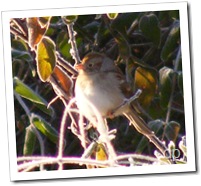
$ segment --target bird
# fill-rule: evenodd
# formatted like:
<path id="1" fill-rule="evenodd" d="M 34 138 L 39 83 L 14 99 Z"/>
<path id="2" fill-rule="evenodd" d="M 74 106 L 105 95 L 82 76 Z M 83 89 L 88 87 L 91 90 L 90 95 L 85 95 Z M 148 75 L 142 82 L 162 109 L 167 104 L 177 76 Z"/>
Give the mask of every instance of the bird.
<path id="1" fill-rule="evenodd" d="M 131 89 L 124 76 L 120 69 L 116 66 L 113 60 L 102 53 L 96 52 L 90 52 L 82 59 L 81 63 L 75 65 L 75 69 L 79 72 L 75 84 L 75 97 L 79 111 L 83 116 L 93 123 L 96 122 L 96 112 L 94 111 L 94 107 L 103 118 L 110 118 L 112 113 L 114 118 L 115 117 L 120 115 L 124 115 L 130 122 L 138 132 L 147 137 L 158 149 L 162 154 L 168 156 L 168 151 L 165 145 L 155 134 L 148 126 L 144 120 L 139 116 L 139 114 L 135 108 L 135 103 L 125 105 L 119 112 L 114 112 L 118 108 L 128 99 L 128 95 L 130 95 Z"/>

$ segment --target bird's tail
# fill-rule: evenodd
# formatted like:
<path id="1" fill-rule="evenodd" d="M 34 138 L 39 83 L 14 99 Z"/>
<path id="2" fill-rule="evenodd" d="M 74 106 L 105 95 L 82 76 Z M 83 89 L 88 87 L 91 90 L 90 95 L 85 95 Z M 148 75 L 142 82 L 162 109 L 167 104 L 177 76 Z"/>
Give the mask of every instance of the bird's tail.
<path id="1" fill-rule="evenodd" d="M 133 125 L 137 131 L 147 137 L 150 141 L 151 142 L 155 145 L 164 156 L 169 157 L 169 152 L 167 148 L 158 137 L 156 137 L 155 133 L 150 129 L 144 121 L 132 107 L 132 106 L 129 107 L 131 108 L 127 110 L 124 114 L 129 120 Z"/>

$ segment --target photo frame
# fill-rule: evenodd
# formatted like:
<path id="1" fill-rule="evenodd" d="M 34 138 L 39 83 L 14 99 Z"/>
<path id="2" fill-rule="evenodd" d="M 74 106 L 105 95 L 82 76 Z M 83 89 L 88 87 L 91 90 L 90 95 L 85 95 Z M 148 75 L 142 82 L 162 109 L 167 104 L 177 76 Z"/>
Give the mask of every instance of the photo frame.
<path id="1" fill-rule="evenodd" d="M 169 3 L 153 4 L 131 5 L 123 5 L 71 8 L 35 10 L 9 11 L 2 12 L 3 22 L 4 64 L 5 68 L 7 112 L 9 144 L 10 166 L 11 181 L 26 180 L 68 178 L 127 175 L 186 172 L 195 171 L 195 157 L 193 123 L 192 92 L 191 79 L 189 45 L 188 20 L 187 3 L 183 2 L 181 3 Z M 126 47 L 131 45 L 135 46 L 135 42 L 125 39 L 123 33 L 126 29 L 117 28 L 121 21 L 117 21 L 114 27 L 119 29 L 107 35 L 97 29 L 102 28 L 99 21 L 102 14 L 107 21 L 113 22 L 121 14 L 132 14 L 136 13 L 134 20 L 126 27 L 127 31 L 132 32 L 138 27 L 144 37 L 139 45 L 146 42 L 146 48 L 150 49 L 150 44 L 157 44 L 156 51 L 160 49 L 163 65 L 158 63 L 153 66 L 161 65 L 161 68 L 158 67 L 158 73 L 157 80 L 162 82 L 162 75 L 167 76 L 171 79 L 177 73 L 177 82 L 181 76 L 183 82 L 184 118 L 178 121 L 183 121 L 184 125 L 180 123 L 183 132 L 177 132 L 177 144 L 171 143 L 171 139 L 167 145 L 174 150 L 169 154 L 179 159 L 177 163 L 165 163 L 164 156 L 160 156 L 160 152 L 156 155 L 151 150 L 152 156 L 147 155 L 142 157 L 143 153 L 139 153 L 137 147 L 132 153 L 122 152 L 115 145 L 115 150 L 118 149 L 119 156 L 123 154 L 138 159 L 142 158 L 144 162 L 138 166 L 132 158 L 126 157 L 129 164 L 125 166 L 124 159 L 114 167 L 104 163 L 109 159 L 100 160 L 87 158 L 82 158 L 86 151 L 78 150 L 77 154 L 68 155 L 64 154 L 64 147 L 69 145 L 81 148 L 78 144 L 84 141 L 78 139 L 84 136 L 76 134 L 73 139 L 72 134 L 66 135 L 60 126 L 64 126 L 63 130 L 73 130 L 66 123 L 67 109 L 68 105 L 64 105 L 61 110 L 60 121 L 57 126 L 50 124 L 53 119 L 51 117 L 57 109 L 50 107 L 60 101 L 66 96 L 72 92 L 67 91 L 73 89 L 73 83 L 74 79 L 66 72 L 66 68 L 73 70 L 73 65 L 66 66 L 65 61 L 79 59 L 76 55 L 76 48 L 70 51 L 71 48 L 80 41 L 78 54 L 83 58 L 85 53 L 90 50 L 97 50 L 97 46 L 91 41 L 97 41 L 98 30 L 103 35 L 98 47 L 103 52 L 108 52 L 111 46 L 115 46 L 111 54 L 115 54 L 115 47 L 117 47 L 122 60 L 125 60 L 127 54 Z M 71 37 L 66 37 L 65 33 L 58 32 L 61 36 L 54 35 L 55 30 L 62 29 L 61 24 L 65 24 L 65 20 L 69 21 L 67 25 L 74 24 L 77 20 L 77 15 L 81 17 L 89 17 L 93 14 L 93 22 L 90 32 L 95 32 L 92 39 L 80 37 L 74 44 Z M 167 47 L 178 47 L 180 44 L 180 54 L 182 61 L 182 67 L 180 71 L 174 66 L 175 61 L 179 60 L 177 55 L 179 50 L 171 51 L 172 65 L 163 61 L 169 60 L 169 56 L 162 49 L 160 38 L 149 33 L 168 29 L 168 25 L 170 30 L 167 33 L 166 38 L 175 32 L 179 28 L 179 39 L 180 43 L 175 43 L 174 38 L 166 41 L 175 44 Z M 48 51 L 47 45 L 61 53 L 59 54 L 55 52 L 51 57 L 53 61 L 47 65 L 54 64 L 54 59 L 61 65 L 53 71 L 46 77 L 39 67 L 40 59 L 45 60 L 39 54 L 39 49 Z M 170 27 L 167 22 L 167 28 L 160 25 L 157 12 L 177 11 L 179 14 L 179 25 Z M 22 68 L 28 67 L 22 63 L 25 59 L 28 63 L 29 75 L 38 79 L 33 84 L 29 85 L 30 78 L 26 81 L 16 77 L 26 77 Z M 24 27 L 20 23 L 27 25 L 28 33 L 26 46 L 18 40 L 24 34 L 17 33 L 18 29 L 14 29 Z M 92 149 L 86 148 L 88 150 L 93 150 L 93 148 L 99 148 L 102 153 L 101 158 L 108 155 L 107 153 L 108 149 L 104 147 L 103 143 L 92 139 L 90 144 L 95 144 Z M 40 25 L 36 18 L 51 17 L 52 18 L 65 17 L 64 23 L 57 20 L 49 27 L 49 18 Z M 44 92 L 36 89 L 37 86 L 44 89 L 52 87 L 51 93 L 52 97 L 48 97 L 48 101 L 43 99 Z M 141 54 L 141 48 L 135 47 L 132 52 L 139 56 L 134 59 L 136 63 L 140 63 L 136 60 L 146 53 Z M 107 42 L 104 36 L 113 38 L 113 42 Z M 155 117 L 162 120 L 167 119 L 168 109 L 164 117 Z M 62 99 L 47 103 L 54 97 L 58 97 Z M 27 147 L 25 145 L 26 137 L 31 138 Z M 62 83 L 64 77 L 68 77 L 64 84 L 69 86 L 66 88 Z M 135 20 L 141 25 L 131 27 Z M 78 37 L 82 30 L 79 32 L 75 30 L 78 34 L 73 33 L 73 37 Z M 46 26 L 48 29 L 52 26 L 52 33 L 47 33 Z M 12 22 L 14 19 L 20 19 L 24 22 Z M 172 122 L 176 131 L 178 122 Z M 42 117 L 37 109 L 46 113 Z M 74 140 L 77 136 L 77 141 L 71 144 L 69 141 Z M 76 164 L 76 166 L 65 167 L 64 165 Z M 63 42 L 64 38 L 69 40 L 69 44 Z M 33 25 L 38 25 L 38 30 L 36 31 Z M 140 138 L 140 143 L 145 143 L 144 139 Z M 113 45 L 114 42 L 119 43 L 118 47 Z M 49 56 L 49 52 L 46 52 L 44 58 Z M 163 67 L 169 67 L 161 70 L 161 78 L 159 71 Z M 51 147 L 54 143 L 54 149 L 46 150 Z M 14 67 L 14 58 L 18 65 Z M 161 122 L 157 121 L 157 126 L 161 126 Z M 44 143 L 44 140 L 50 140 L 51 142 Z M 30 101 L 35 103 L 34 109 Z M 179 149 L 179 141 L 183 149 Z M 164 162 L 156 163 L 156 159 Z M 35 149 L 37 142 L 38 144 L 39 149 Z M 32 120 L 32 125 L 26 123 Z M 186 140 L 184 140 L 182 134 L 185 134 Z M 41 147 L 41 143 L 48 146 Z M 106 43 L 110 46 L 101 46 Z M 31 130 L 29 135 L 25 132 Z M 185 159 L 182 155 L 187 153 Z M 70 36 L 70 30 L 66 31 Z M 38 33 L 35 39 L 34 33 Z M 49 82 L 49 76 L 53 78 Z M 162 89 L 158 90 L 162 95 Z M 152 78 L 156 76 L 151 73 Z M 83 164 L 90 166 L 86 168 Z M 172 19 L 176 19 L 174 14 Z M 119 61 L 119 66 L 123 65 Z M 114 132 L 114 136 L 119 135 Z M 35 143 L 31 143 L 34 138 Z M 144 152 L 149 152 L 146 148 Z M 148 59 L 143 58 L 144 62 Z M 50 110 L 46 109 L 49 105 Z M 109 32 L 106 29 L 102 31 Z M 41 46 L 41 40 L 44 39 Z M 24 51 L 19 53 L 20 49 Z M 12 28 L 11 21 L 14 26 Z M 88 22 L 87 26 L 91 26 Z M 50 39 L 46 37 L 50 35 Z M 139 83 L 139 87 L 143 86 Z M 25 93 L 21 91 L 25 89 Z M 178 99 L 176 103 L 180 103 Z M 64 139 L 68 136 L 68 140 Z M 26 153 L 23 157 L 22 153 Z M 116 57 L 114 60 L 118 61 Z"/>

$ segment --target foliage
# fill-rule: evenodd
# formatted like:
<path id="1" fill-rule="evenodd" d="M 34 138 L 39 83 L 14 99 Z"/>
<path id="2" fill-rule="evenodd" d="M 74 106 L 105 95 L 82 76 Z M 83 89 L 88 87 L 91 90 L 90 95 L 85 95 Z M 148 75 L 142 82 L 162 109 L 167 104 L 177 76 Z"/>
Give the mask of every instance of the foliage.
<path id="1" fill-rule="evenodd" d="M 184 103 L 183 96 L 182 68 L 179 11 L 170 11 L 123 13 L 116 13 L 97 15 L 82 15 L 33 18 L 11 19 L 10 23 L 12 52 L 13 82 L 15 101 L 15 111 L 17 154 L 20 162 L 26 159 L 27 155 L 37 159 L 47 156 L 56 157 L 70 157 L 68 161 L 64 159 L 60 163 L 56 162 L 41 168 L 49 170 L 60 169 L 69 169 L 111 166 L 111 149 L 118 157 L 114 161 L 127 159 L 127 164 L 119 163 L 123 165 L 132 164 L 129 157 L 133 157 L 134 165 L 158 162 L 157 158 L 152 158 L 156 149 L 153 145 L 133 128 L 129 126 L 125 118 L 119 117 L 108 121 L 109 133 L 109 147 L 100 138 L 96 130 L 92 128 L 88 129 L 79 121 L 79 112 L 74 104 L 73 93 L 74 84 L 77 73 L 73 66 L 89 52 L 96 51 L 104 53 L 114 60 L 124 74 L 134 91 L 141 89 L 142 93 L 138 100 L 139 104 L 138 113 L 144 119 L 157 136 L 168 144 L 173 141 L 177 150 L 179 142 L 185 134 Z M 34 167 L 18 169 L 30 171 L 39 169 Z M 186 157 L 183 149 L 179 158 Z M 120 153 L 126 155 L 121 159 Z M 69 162 L 72 158 L 76 163 Z M 79 160 L 73 157 L 80 157 Z M 185 158 L 181 159 L 185 163 Z M 87 162 L 90 157 L 91 161 Z"/>

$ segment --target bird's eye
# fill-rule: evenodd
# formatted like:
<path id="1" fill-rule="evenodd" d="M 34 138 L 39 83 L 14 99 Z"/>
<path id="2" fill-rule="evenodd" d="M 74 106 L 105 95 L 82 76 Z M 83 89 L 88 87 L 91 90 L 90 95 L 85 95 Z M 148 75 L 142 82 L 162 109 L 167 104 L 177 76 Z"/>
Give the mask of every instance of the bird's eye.
<path id="1" fill-rule="evenodd" d="M 88 67 L 92 68 L 90 67 L 93 67 L 93 65 L 94 64 L 90 63 L 89 62 Z"/>

